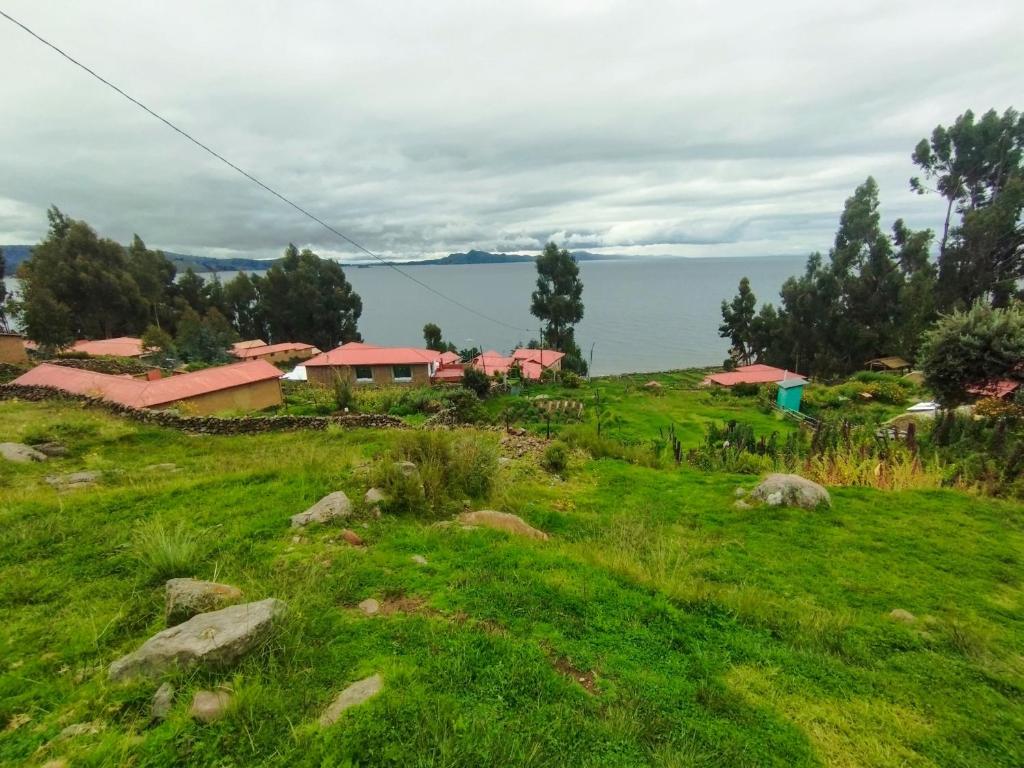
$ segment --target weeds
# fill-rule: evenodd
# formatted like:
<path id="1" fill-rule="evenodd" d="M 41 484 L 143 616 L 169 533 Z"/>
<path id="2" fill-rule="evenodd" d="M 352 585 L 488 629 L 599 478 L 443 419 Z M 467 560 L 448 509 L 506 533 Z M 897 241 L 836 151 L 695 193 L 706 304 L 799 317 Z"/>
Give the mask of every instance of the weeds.
<path id="1" fill-rule="evenodd" d="M 193 574 L 199 562 L 200 547 L 198 537 L 181 522 L 171 525 L 157 517 L 139 524 L 133 533 L 132 542 L 133 555 L 146 571 L 148 579 L 152 581 L 160 581 L 175 577 L 185 577 Z"/>

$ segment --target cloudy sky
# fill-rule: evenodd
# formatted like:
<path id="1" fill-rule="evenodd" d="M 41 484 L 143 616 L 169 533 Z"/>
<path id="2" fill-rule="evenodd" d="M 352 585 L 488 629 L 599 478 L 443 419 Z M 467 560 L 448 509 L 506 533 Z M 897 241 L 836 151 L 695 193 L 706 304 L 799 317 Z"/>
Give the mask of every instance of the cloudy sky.
<path id="1" fill-rule="evenodd" d="M 943 210 L 938 199 L 909 194 L 910 154 L 917 140 L 967 109 L 1024 107 L 1024 4 L 1017 0 L 894 2 L 617 2 L 594 0 L 527 2 L 227 2 L 111 0 L 87 3 L 2 0 L 1 8 L 256 175 L 373 250 L 399 260 L 471 249 L 536 251 L 547 239 L 596 252 L 683 256 L 793 254 L 828 248 L 844 198 L 870 173 L 881 184 L 884 219 L 935 227 Z M 3 75 L 0 79 L 0 243 L 35 243 L 45 232 L 45 208 L 52 203 L 121 241 L 137 232 L 153 247 L 208 256 L 273 256 L 289 241 L 349 259 L 344 244 L 214 160 L 1 18 Z"/>

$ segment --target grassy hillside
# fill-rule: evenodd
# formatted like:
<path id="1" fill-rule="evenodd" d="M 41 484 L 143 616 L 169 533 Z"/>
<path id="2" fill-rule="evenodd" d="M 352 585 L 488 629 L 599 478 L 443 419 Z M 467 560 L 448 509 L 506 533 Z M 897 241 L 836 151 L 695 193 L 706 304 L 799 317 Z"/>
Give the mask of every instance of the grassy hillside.
<path id="1" fill-rule="evenodd" d="M 77 406 L 0 402 L 0 441 L 62 440 L 70 456 L 31 466 L 0 462 L 0 765 L 127 765 L 664 766 L 1018 766 L 1024 763 L 1024 533 L 1020 505 L 948 491 L 879 492 L 868 489 L 834 489 L 832 510 L 734 509 L 734 490 L 757 479 L 681 468 L 655 469 L 574 454 L 566 481 L 545 473 L 529 455 L 502 466 L 487 496 L 469 503 L 516 513 L 552 536 L 545 543 L 408 516 L 362 516 L 349 523 L 367 542 L 365 549 L 348 546 L 333 525 L 294 532 L 287 519 L 334 489 L 361 499 L 375 460 L 401 436 L 378 431 L 275 434 L 249 437 L 196 437 L 134 424 Z M 251 600 L 274 596 L 289 603 L 290 613 L 273 642 L 227 672 L 202 671 L 174 676 L 178 694 L 169 720 L 151 725 L 148 708 L 158 682 L 114 686 L 106 679 L 106 665 L 163 628 L 163 578 L 140 535 L 156 529 L 195 535 L 196 547 L 183 574 L 237 584 Z M 606 385 L 621 436 L 647 440 L 664 421 L 675 420 L 686 445 L 697 444 L 702 422 L 735 414 L 743 405 L 700 393 L 648 397 L 627 379 Z M 315 721 L 339 689 L 376 671 L 384 674 L 384 692 L 325 729 Z M 187 714 L 192 691 L 229 686 L 235 702 L 224 720 L 201 726 Z M 58 493 L 42 481 L 47 474 L 104 469 L 98 487 Z M 382 601 L 382 615 L 366 618 L 355 606 L 369 596 Z M 743 418 L 767 428 L 787 427 L 748 406 Z M 62 728 L 88 722 L 96 732 L 60 739 Z M 905 625 L 887 617 L 895 607 L 911 611 L 918 621 Z M 689 380 L 664 376 L 666 389 Z"/>

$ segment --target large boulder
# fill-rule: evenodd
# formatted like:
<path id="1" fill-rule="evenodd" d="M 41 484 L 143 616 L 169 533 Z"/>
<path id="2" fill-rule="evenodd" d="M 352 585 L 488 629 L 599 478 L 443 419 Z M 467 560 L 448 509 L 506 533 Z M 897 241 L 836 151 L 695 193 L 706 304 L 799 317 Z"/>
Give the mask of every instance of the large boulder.
<path id="1" fill-rule="evenodd" d="M 168 626 L 179 624 L 198 614 L 216 610 L 243 597 L 241 590 L 231 585 L 188 578 L 175 578 L 166 582 L 165 588 L 166 622 Z"/>
<path id="2" fill-rule="evenodd" d="M 51 458 L 57 458 L 66 456 L 68 452 L 67 447 L 60 443 L 51 441 L 38 444 L 32 446 L 32 448 Z"/>
<path id="3" fill-rule="evenodd" d="M 319 720 L 320 726 L 329 726 L 334 724 L 345 710 L 363 703 L 370 698 L 378 694 L 383 688 L 383 677 L 379 674 L 374 674 L 349 686 L 341 692 L 337 696 L 322 714 Z"/>
<path id="4" fill-rule="evenodd" d="M 303 527 L 311 523 L 326 523 L 336 519 L 350 516 L 352 512 L 351 502 L 345 493 L 341 491 L 337 491 L 326 496 L 305 511 L 291 517 L 291 527 Z"/>
<path id="5" fill-rule="evenodd" d="M 4 442 L 0 444 L 0 457 L 12 462 L 19 463 L 23 463 L 38 462 L 47 460 L 47 456 L 40 451 L 25 444 L 9 442 Z"/>
<path id="6" fill-rule="evenodd" d="M 463 513 L 458 516 L 458 521 L 467 526 L 480 526 L 508 532 L 512 534 L 545 541 L 549 538 L 548 534 L 533 527 L 514 514 L 491 510 L 479 510 Z"/>
<path id="7" fill-rule="evenodd" d="M 125 681 L 141 677 L 157 677 L 166 672 L 187 669 L 200 665 L 224 667 L 232 664 L 254 648 L 271 633 L 274 623 L 286 610 L 286 604 L 270 597 L 261 601 L 232 606 L 213 612 L 200 614 L 183 623 L 157 633 L 134 652 L 112 663 L 107 673 L 112 682 Z"/>
<path id="8" fill-rule="evenodd" d="M 751 493 L 749 497 L 772 506 L 792 506 L 810 509 L 831 505 L 829 493 L 824 487 L 814 482 L 794 474 L 780 474 L 776 473 L 767 476 Z"/>

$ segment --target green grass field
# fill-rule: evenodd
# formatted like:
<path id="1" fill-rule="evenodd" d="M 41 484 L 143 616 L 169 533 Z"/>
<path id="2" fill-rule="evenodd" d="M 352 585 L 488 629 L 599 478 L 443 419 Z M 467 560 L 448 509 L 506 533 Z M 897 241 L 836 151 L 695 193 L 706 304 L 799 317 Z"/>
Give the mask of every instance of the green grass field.
<path id="1" fill-rule="evenodd" d="M 358 500 L 367 486 L 367 468 L 397 437 L 392 433 L 369 431 L 202 437 L 142 426 L 71 404 L 0 402 L 0 441 L 60 440 L 72 449 L 69 457 L 31 465 L 0 464 L 0 764 L 91 766 L 505 766 L 1021 766 L 1024 762 L 1024 519 L 1019 505 L 948 491 L 884 492 L 838 488 L 830 511 L 733 508 L 735 487 L 751 487 L 757 479 L 575 456 L 565 482 L 544 473 L 529 456 L 501 468 L 492 492 L 472 505 L 514 512 L 552 536 L 545 543 L 406 517 L 360 517 L 349 523 L 368 543 L 364 549 L 347 546 L 333 526 L 306 529 L 297 540 L 287 518 L 335 489 Z M 153 523 L 196 537 L 185 575 L 236 584 L 250 600 L 278 597 L 291 608 L 273 642 L 231 670 L 178 674 L 173 712 L 162 724 L 149 723 L 150 700 L 159 682 L 113 685 L 106 680 L 106 666 L 163 628 L 163 579 L 139 554 L 138 532 Z M 659 397 L 640 389 L 649 376 L 612 380 L 603 385 L 622 438 L 644 440 L 674 421 L 686 446 L 698 443 L 706 420 L 739 417 L 763 430 L 793 428 L 735 398 L 719 399 L 691 389 L 693 374 L 667 374 Z M 339 689 L 376 671 L 384 674 L 384 692 L 325 729 L 315 721 Z M 227 718 L 202 726 L 187 714 L 193 691 L 222 684 L 235 699 Z M 98 487 L 58 493 L 42 481 L 47 474 L 104 469 Z M 365 617 L 354 606 L 368 596 L 385 603 L 384 615 Z M 60 739 L 63 727 L 90 722 L 96 732 Z M 896 607 L 918 618 L 907 625 L 887 617 Z M 150 467 L 174 462 L 176 471 Z"/>

